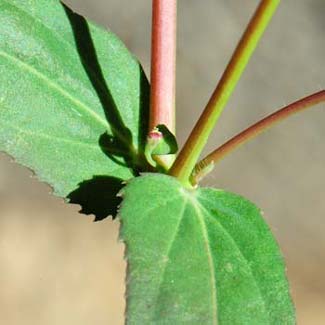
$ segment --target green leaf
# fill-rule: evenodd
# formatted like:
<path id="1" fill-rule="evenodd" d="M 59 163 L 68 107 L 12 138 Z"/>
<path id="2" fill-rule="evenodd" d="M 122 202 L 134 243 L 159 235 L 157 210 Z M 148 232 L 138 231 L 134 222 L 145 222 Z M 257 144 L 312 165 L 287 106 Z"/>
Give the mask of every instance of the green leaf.
<path id="1" fill-rule="evenodd" d="M 35 171 L 39 178 L 53 186 L 55 194 L 64 197 L 73 193 L 76 202 L 78 196 L 76 192 L 80 183 L 91 180 L 95 177 L 110 176 L 119 181 L 131 178 L 136 170 L 142 166 L 138 158 L 144 150 L 148 96 L 148 82 L 138 62 L 115 35 L 96 26 L 73 12 L 56 0 L 0 0 L 0 151 L 4 151 L 12 156 L 19 162 Z"/>
<path id="2" fill-rule="evenodd" d="M 120 211 L 121 226 L 121 236 L 126 244 L 126 256 L 128 263 L 127 286 L 127 324 L 251 324 L 262 325 L 271 324 L 295 324 L 294 310 L 289 293 L 283 260 L 279 249 L 259 211 L 253 204 L 238 195 L 210 188 L 186 189 L 174 178 L 159 174 L 149 174 L 132 180 L 122 191 L 123 201 Z"/>

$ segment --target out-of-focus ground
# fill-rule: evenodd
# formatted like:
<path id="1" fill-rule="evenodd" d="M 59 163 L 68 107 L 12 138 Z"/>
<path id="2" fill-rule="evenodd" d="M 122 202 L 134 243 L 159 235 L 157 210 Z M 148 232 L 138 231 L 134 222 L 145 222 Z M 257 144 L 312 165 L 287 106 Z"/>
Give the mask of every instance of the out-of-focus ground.
<path id="1" fill-rule="evenodd" d="M 30 177 L 29 171 L 12 163 L 9 158 L 0 154 L 0 323 L 6 325 L 90 325 L 123 325 L 125 264 L 123 260 L 123 245 L 118 242 L 118 222 L 107 219 L 94 224 L 90 217 L 78 214 L 78 207 L 64 204 L 60 199 L 51 196 L 47 186 Z M 298 313 L 298 324 L 317 325 L 325 324 L 325 198 L 325 126 L 325 104 L 320 106 L 283 123 L 226 158 L 204 184 L 230 190 L 248 197 L 262 208 L 281 246 L 287 262 L 289 279 Z M 257 119 L 287 103 L 325 87 L 325 2 L 321 0 L 285 0 L 282 4 L 220 121 L 207 149 L 211 149 Z M 178 92 L 177 96 L 178 136 L 182 144 L 215 85 L 248 19 L 257 3 L 257 0 L 179 0 L 178 58 Z M 148 73 L 150 41 L 150 0 L 68 0 L 73 8 L 114 31 L 139 58 Z"/>

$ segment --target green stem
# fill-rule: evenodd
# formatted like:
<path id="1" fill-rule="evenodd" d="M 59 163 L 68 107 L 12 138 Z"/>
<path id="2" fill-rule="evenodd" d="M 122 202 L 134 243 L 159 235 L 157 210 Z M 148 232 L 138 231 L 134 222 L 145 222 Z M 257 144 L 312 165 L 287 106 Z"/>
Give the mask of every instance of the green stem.
<path id="1" fill-rule="evenodd" d="M 192 175 L 192 183 L 197 184 L 204 176 L 208 174 L 214 164 L 236 149 L 243 144 L 254 138 L 276 124 L 292 115 L 325 101 L 325 90 L 316 93 L 295 102 L 275 112 L 249 127 L 231 139 L 211 153 L 197 164 Z"/>
<path id="2" fill-rule="evenodd" d="M 270 21 L 281 0 L 262 0 L 259 5 L 239 43 L 220 81 L 205 109 L 172 167 L 169 174 L 176 177 L 186 186 L 190 186 L 189 178 L 202 151 L 220 115 L 228 101 L 238 82 L 263 33 Z"/>

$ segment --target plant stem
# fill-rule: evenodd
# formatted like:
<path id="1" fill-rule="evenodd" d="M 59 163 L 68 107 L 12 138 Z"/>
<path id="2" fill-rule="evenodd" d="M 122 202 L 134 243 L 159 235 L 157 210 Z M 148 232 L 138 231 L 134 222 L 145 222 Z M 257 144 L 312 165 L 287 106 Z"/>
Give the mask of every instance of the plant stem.
<path id="1" fill-rule="evenodd" d="M 176 29 L 177 7 L 177 0 L 153 0 L 152 15 L 152 38 L 151 71 L 151 87 L 150 110 L 149 133 L 158 125 L 165 125 L 175 135 L 175 93 L 176 49 Z"/>
<path id="2" fill-rule="evenodd" d="M 195 165 L 220 115 L 226 104 L 256 47 L 263 33 L 270 21 L 281 0 L 262 0 L 259 5 L 239 43 L 220 81 L 208 103 L 203 113 L 195 126 L 183 148 L 172 167 L 170 171 L 170 175 L 177 177 L 183 184 L 189 186 L 189 179 Z"/>
<path id="3" fill-rule="evenodd" d="M 240 146 L 276 124 L 294 114 L 304 110 L 310 107 L 325 101 L 325 90 L 321 91 L 316 93 L 295 102 L 275 112 L 249 127 L 231 139 L 211 153 L 197 164 L 194 170 L 192 179 L 193 183 L 197 184 L 199 180 L 208 173 L 204 169 L 209 168 L 228 154 Z"/>

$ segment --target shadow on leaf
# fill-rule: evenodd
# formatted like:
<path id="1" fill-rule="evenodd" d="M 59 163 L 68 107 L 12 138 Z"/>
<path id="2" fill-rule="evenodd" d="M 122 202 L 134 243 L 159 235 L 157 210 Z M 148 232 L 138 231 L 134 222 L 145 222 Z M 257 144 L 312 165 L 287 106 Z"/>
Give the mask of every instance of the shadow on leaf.
<path id="1" fill-rule="evenodd" d="M 125 125 L 122 119 L 110 90 L 107 84 L 98 60 L 96 51 L 90 32 L 88 24 L 84 17 L 80 16 L 64 5 L 63 6 L 71 25 L 80 59 L 83 66 L 101 103 L 107 120 L 110 126 L 115 145 L 124 156 L 126 166 L 132 168 L 132 162 L 131 157 L 135 150 L 132 143 L 132 135 L 130 130 Z"/>
<path id="2" fill-rule="evenodd" d="M 97 57 L 96 49 L 94 45 L 87 21 L 81 16 L 74 12 L 62 3 L 62 5 L 70 22 L 80 60 L 97 95 L 100 101 L 107 120 L 110 126 L 111 134 L 106 132 L 100 135 L 98 141 L 99 146 L 106 156 L 117 164 L 130 168 L 135 176 L 146 169 L 146 162 L 144 158 L 144 149 L 146 138 L 149 109 L 149 89 L 147 79 L 140 65 L 140 74 L 139 121 L 138 148 L 136 149 L 133 144 L 131 131 L 125 125 L 106 81 Z M 108 175 L 106 176 L 95 176 L 90 180 L 86 180 L 78 185 L 80 186 L 68 195 L 69 202 L 81 205 L 81 209 L 80 213 L 95 215 L 95 221 L 101 220 L 110 215 L 114 218 L 117 212 L 117 207 L 121 200 L 116 195 L 122 187 L 122 180 Z"/>
<path id="3" fill-rule="evenodd" d="M 122 180 L 118 178 L 107 176 L 95 176 L 93 179 L 85 181 L 79 184 L 79 187 L 68 195 L 69 203 L 77 204 L 81 205 L 80 213 L 88 215 L 95 214 L 95 221 L 99 221 L 109 216 L 116 217 L 117 213 L 118 206 L 121 202 L 121 198 L 116 196 L 123 186 Z"/>

